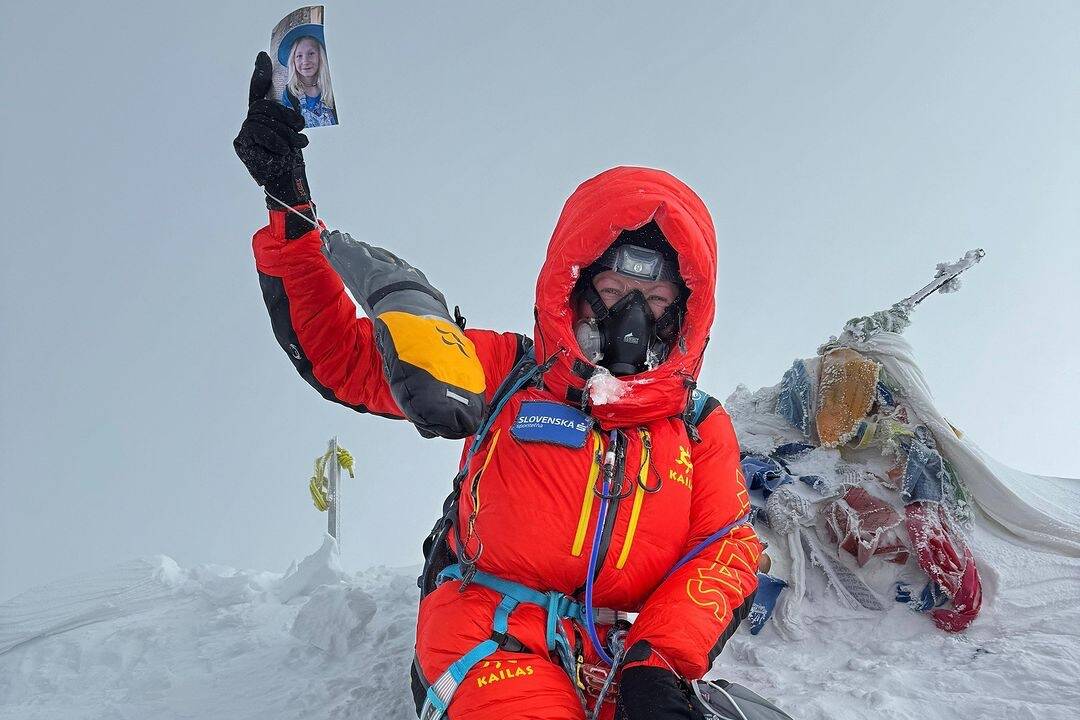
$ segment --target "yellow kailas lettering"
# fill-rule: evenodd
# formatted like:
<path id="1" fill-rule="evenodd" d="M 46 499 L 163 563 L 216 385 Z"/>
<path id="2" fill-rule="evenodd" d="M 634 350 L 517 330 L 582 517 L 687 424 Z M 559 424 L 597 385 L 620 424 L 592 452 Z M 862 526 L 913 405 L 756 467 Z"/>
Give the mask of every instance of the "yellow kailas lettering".
<path id="1" fill-rule="evenodd" d="M 493 672 L 486 675 L 477 677 L 477 687 L 482 688 L 504 680 L 514 679 L 520 677 L 532 676 L 534 672 L 533 666 L 527 665 L 523 667 L 519 666 L 499 669 L 497 673 Z M 493 665 L 497 667 L 502 663 L 497 661 L 495 662 L 486 662 L 482 665 L 488 666 Z M 506 661 L 516 665 L 518 661 Z"/>
<path id="2" fill-rule="evenodd" d="M 690 477 L 677 473 L 673 470 L 669 470 L 669 479 L 674 482 L 676 482 L 692 490 L 692 480 Z"/>

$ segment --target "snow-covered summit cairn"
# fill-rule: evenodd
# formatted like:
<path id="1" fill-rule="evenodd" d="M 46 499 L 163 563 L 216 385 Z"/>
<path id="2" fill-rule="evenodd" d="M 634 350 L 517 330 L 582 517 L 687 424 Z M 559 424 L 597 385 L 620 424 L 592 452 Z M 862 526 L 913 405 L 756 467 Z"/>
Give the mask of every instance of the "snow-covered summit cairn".
<path id="1" fill-rule="evenodd" d="M 928 390 L 900 333 L 909 326 L 912 309 L 936 292 L 956 291 L 960 274 L 979 262 L 986 253 L 976 248 L 956 262 L 938 264 L 932 281 L 887 309 L 848 321 L 839 337 L 829 338 L 813 358 L 796 360 L 779 385 L 751 394 L 741 388 L 727 401 L 744 451 L 742 465 L 756 510 L 755 523 L 770 545 L 776 576 L 760 575 L 764 598 L 781 596 L 776 617 L 780 631 L 795 629 L 799 623 L 799 601 L 821 583 L 831 587 L 842 606 L 853 612 L 882 611 L 892 606 L 892 598 L 930 616 L 941 629 L 960 632 L 973 622 L 982 605 L 982 585 L 969 542 L 973 506 L 963 476 L 945 447 L 959 436 L 930 403 Z M 765 604 L 755 610 L 753 632 L 761 629 L 773 609 Z M 807 574 L 807 560 L 821 571 L 819 575 Z"/>

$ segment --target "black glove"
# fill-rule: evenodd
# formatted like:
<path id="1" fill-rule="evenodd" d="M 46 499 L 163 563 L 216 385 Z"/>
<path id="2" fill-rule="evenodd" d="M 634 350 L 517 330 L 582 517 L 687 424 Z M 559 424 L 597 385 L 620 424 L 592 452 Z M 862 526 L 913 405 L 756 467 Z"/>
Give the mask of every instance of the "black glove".
<path id="1" fill-rule="evenodd" d="M 633 665 L 623 669 L 619 683 L 619 693 L 615 716 L 616 720 L 703 720 L 703 714 L 690 701 L 690 689 L 672 670 L 650 666 Z M 647 658 L 652 652 L 647 642 L 639 641 L 627 652 L 626 661 L 630 663 Z"/>
<path id="2" fill-rule="evenodd" d="M 311 199 L 305 172 L 302 150 L 308 143 L 308 138 L 300 132 L 306 125 L 300 113 L 265 97 L 272 84 L 272 66 L 270 58 L 264 51 L 257 56 L 249 90 L 249 111 L 238 135 L 233 142 L 234 149 L 255 180 L 266 192 L 291 206 L 309 203 Z M 277 203 L 268 198 L 268 208 L 283 210 Z"/>

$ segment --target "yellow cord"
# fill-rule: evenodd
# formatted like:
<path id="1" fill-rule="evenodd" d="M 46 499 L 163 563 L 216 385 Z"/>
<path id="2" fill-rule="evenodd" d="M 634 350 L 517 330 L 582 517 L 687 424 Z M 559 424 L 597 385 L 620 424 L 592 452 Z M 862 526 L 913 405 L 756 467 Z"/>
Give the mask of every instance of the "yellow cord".
<path id="1" fill-rule="evenodd" d="M 309 490 L 315 507 L 321 512 L 325 512 L 329 506 L 329 486 L 326 474 L 326 466 L 331 458 L 331 451 L 327 450 L 324 454 L 316 458 L 314 462 L 314 473 L 309 482 Z M 337 450 L 337 461 L 339 466 L 347 471 L 350 478 L 355 478 L 354 469 L 354 459 L 350 452 L 339 446 Z"/>

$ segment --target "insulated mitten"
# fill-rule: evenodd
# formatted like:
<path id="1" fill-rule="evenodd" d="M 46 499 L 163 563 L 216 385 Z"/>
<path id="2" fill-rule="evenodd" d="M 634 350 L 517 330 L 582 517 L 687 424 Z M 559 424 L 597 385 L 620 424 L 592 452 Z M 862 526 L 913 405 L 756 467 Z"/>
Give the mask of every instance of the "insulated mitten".
<path id="1" fill-rule="evenodd" d="M 691 704 L 688 686 L 671 669 L 638 663 L 650 662 L 655 655 L 647 642 L 639 641 L 625 654 L 626 665 L 621 672 L 615 720 L 703 720 L 703 715 Z"/>
<path id="2" fill-rule="evenodd" d="M 676 675 L 669 670 L 646 666 L 636 666 L 623 670 L 620 682 L 619 696 L 615 716 L 616 720 L 703 720 L 702 715 L 693 708 L 682 683 Z"/>
<path id="3" fill-rule="evenodd" d="M 336 231 L 323 233 L 323 253 L 352 295 L 374 324 L 376 344 L 383 360 L 384 372 L 392 394 L 400 409 L 423 435 L 457 439 L 473 435 L 478 429 L 485 410 L 485 376 L 472 342 L 450 316 L 443 295 L 430 284 L 423 273 L 386 250 L 352 239 L 349 235 Z"/>
<path id="4" fill-rule="evenodd" d="M 308 144 L 308 138 L 300 132 L 306 126 L 301 114 L 265 97 L 272 84 L 272 65 L 269 56 L 261 51 L 257 57 L 249 88 L 249 111 L 238 135 L 233 142 L 234 149 L 254 179 L 267 193 L 291 206 L 301 205 L 310 202 L 310 194 L 306 177 L 302 148 Z M 268 198 L 268 207 L 279 210 L 284 209 Z"/>

